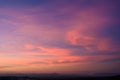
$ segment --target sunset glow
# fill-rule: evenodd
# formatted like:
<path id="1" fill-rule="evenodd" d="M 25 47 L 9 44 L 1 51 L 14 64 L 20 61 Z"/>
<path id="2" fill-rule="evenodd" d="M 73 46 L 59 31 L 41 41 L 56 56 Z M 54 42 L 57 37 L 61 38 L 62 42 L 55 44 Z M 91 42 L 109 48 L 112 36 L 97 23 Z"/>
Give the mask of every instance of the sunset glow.
<path id="1" fill-rule="evenodd" d="M 82 74 L 111 73 L 120 73 L 120 0 L 0 0 L 0 73 L 59 73 L 71 74 L 73 73 Z"/>

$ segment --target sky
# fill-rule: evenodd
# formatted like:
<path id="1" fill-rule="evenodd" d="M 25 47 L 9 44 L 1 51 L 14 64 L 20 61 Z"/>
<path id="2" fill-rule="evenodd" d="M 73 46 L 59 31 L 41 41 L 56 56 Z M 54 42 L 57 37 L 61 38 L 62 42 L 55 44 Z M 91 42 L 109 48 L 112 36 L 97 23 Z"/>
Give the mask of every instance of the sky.
<path id="1" fill-rule="evenodd" d="M 0 0 L 0 73 L 49 73 L 80 74 L 94 74 L 111 73 L 120 74 L 120 0 Z"/>

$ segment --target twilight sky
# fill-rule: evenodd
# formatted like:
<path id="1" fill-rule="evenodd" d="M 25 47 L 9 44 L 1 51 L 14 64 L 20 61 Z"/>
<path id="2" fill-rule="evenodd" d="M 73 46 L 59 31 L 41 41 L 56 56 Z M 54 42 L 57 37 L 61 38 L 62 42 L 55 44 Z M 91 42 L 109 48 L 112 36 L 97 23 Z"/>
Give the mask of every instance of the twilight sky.
<path id="1" fill-rule="evenodd" d="M 85 74 L 104 73 L 120 73 L 120 0 L 0 0 L 0 73 L 11 73 L 9 72 L 16 73 L 71 73 Z"/>

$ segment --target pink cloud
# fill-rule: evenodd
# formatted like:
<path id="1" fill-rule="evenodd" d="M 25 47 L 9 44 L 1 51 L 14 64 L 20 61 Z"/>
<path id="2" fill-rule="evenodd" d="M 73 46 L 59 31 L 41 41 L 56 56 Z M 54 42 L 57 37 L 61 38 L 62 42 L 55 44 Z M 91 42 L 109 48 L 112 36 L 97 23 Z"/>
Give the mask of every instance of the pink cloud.
<path id="1" fill-rule="evenodd" d="M 41 61 L 37 60 L 34 62 L 29 63 L 33 65 L 35 66 L 36 65 L 43 65 L 56 66 L 62 66 L 69 65 L 82 64 L 92 64 L 102 62 L 102 61 L 116 58 L 120 58 L 117 56 L 110 56 L 106 55 L 108 56 L 78 56 L 80 57 L 72 56 L 63 57 L 53 60 L 45 60 Z"/>
<path id="2" fill-rule="evenodd" d="M 76 45 L 83 46 L 86 50 L 91 51 L 119 51 L 120 50 L 118 45 L 117 45 L 113 43 L 114 41 L 115 40 L 111 38 L 97 37 L 99 36 L 95 37 L 94 35 L 88 34 L 87 35 L 83 33 L 78 32 L 78 30 L 75 30 L 68 32 L 67 37 L 67 39 L 71 44 Z M 97 36 L 97 33 L 96 34 Z"/>
<path id="3" fill-rule="evenodd" d="M 103 31 L 106 27 L 110 27 L 108 26 L 116 23 L 115 17 L 114 19 L 112 16 L 108 15 L 113 9 L 110 8 L 110 4 L 108 8 L 108 5 L 103 7 L 106 7 L 104 8 L 99 6 L 99 5 L 95 7 L 91 7 L 88 9 L 86 9 L 82 11 L 78 11 L 72 18 L 73 22 L 70 23 L 73 23 L 71 27 L 67 33 L 66 36 L 66 40 L 71 43 L 70 44 L 79 46 L 83 46 L 86 50 L 91 51 L 119 51 L 119 49 L 117 45 L 113 43 L 114 41 L 115 40 L 111 37 L 104 37 L 99 35 L 103 32 L 99 32 L 99 30 Z"/>

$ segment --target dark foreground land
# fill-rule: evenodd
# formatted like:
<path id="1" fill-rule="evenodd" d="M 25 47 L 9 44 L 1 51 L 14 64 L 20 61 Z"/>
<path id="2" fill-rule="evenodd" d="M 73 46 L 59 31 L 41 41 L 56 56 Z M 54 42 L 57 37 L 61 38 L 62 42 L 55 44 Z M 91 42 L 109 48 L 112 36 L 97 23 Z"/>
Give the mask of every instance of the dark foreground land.
<path id="1" fill-rule="evenodd" d="M 24 77 L 20 76 L 2 76 L 1 75 L 0 80 L 120 80 L 120 76 L 116 76 L 102 77 L 70 77 L 72 76 L 67 77 L 63 76 L 65 77 L 34 77 L 28 76 L 30 77 L 26 76 L 28 77 L 22 76 Z"/>

